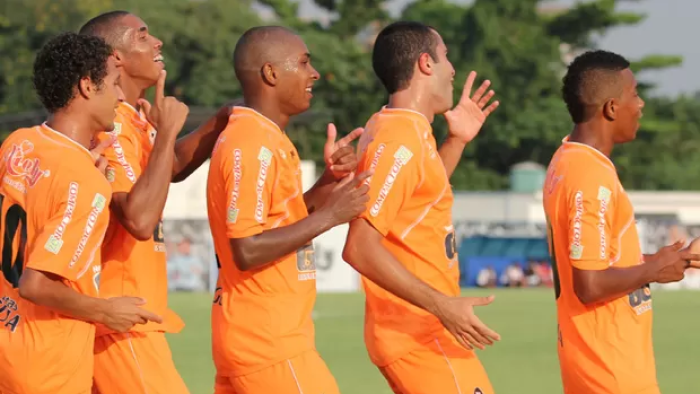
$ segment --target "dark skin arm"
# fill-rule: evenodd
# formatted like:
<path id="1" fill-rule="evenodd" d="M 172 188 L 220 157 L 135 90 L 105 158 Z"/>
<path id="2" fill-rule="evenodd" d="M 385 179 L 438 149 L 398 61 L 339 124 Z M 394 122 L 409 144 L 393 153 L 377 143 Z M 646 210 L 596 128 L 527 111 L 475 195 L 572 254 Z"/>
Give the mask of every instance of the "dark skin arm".
<path id="1" fill-rule="evenodd" d="M 598 271 L 590 270 L 581 270 L 573 267 L 573 275 L 574 289 L 577 296 L 583 304 L 588 305 L 612 300 L 628 294 L 652 281 L 652 274 L 648 264 L 643 264 L 635 266 L 622 268 L 611 267 L 607 269 Z"/>
<path id="2" fill-rule="evenodd" d="M 337 184 L 337 181 L 333 175 L 328 171 L 324 171 L 323 175 L 319 179 L 308 191 L 304 193 L 304 201 L 307 207 L 308 212 L 311 213 L 315 211 L 318 207 L 322 205 L 326 198 Z"/>
<path id="3" fill-rule="evenodd" d="M 238 270 L 247 271 L 262 267 L 301 248 L 314 238 L 333 227 L 331 216 L 318 211 L 310 214 L 307 218 L 288 226 L 270 230 L 254 236 L 236 239 L 230 239 L 230 243 Z"/>
<path id="4" fill-rule="evenodd" d="M 242 100 L 237 100 L 220 108 L 218 112 L 201 125 L 194 131 L 178 139 L 175 144 L 175 156 L 172 168 L 172 182 L 177 183 L 183 181 L 203 164 L 210 156 L 214 146 L 221 132 L 224 130 L 228 123 L 230 113 L 233 106 L 242 104 Z"/>
<path id="5" fill-rule="evenodd" d="M 591 270 L 581 270 L 574 267 L 573 271 L 574 291 L 581 302 L 586 305 L 608 301 L 628 294 L 652 282 L 666 283 L 683 279 L 685 269 L 693 266 L 691 261 L 697 260 L 700 256 L 691 253 L 690 249 L 681 249 L 684 241 L 680 241 L 662 248 L 654 255 L 644 255 L 644 263 L 630 267 L 620 268 L 611 267 L 604 270 L 595 271 Z"/>
<path id="6" fill-rule="evenodd" d="M 148 120 L 158 131 L 150 157 L 145 169 L 128 193 L 124 192 L 114 193 L 111 204 L 112 211 L 127 231 L 139 240 L 146 240 L 153 236 L 154 231 L 160 220 L 166 201 L 174 163 L 174 157 L 175 139 L 184 124 L 189 111 L 188 107 L 173 97 L 164 97 L 164 87 L 166 74 L 163 70 L 156 85 L 156 91 L 153 105 L 143 98 L 138 101 Z"/>
<path id="7" fill-rule="evenodd" d="M 159 135 L 154 143 L 154 147 L 145 170 L 128 193 L 124 192 L 113 193 L 111 209 L 125 229 L 137 239 L 143 241 L 152 237 L 154 231 L 160 220 L 167 198 L 174 158 L 174 141 L 167 135 Z"/>
<path id="8" fill-rule="evenodd" d="M 349 176 L 340 181 L 333 189 L 324 204 L 304 219 L 285 227 L 265 231 L 261 234 L 239 239 L 229 239 L 235 261 L 239 270 L 244 271 L 263 267 L 285 256 L 290 254 L 307 244 L 319 235 L 339 224 L 347 222 L 365 210 L 365 205 L 369 198 L 366 194 L 368 190 L 368 185 L 360 186 L 365 179 L 372 175 L 368 171 L 355 177 Z"/>

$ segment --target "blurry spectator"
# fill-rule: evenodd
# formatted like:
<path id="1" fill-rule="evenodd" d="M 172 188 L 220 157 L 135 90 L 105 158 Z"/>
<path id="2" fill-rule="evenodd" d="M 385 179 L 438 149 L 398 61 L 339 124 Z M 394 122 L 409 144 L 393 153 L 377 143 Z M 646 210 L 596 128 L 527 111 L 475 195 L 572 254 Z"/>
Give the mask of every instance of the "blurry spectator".
<path id="1" fill-rule="evenodd" d="M 177 245 L 177 251 L 168 257 L 170 288 L 176 291 L 201 291 L 205 289 L 205 283 L 203 275 L 203 263 L 191 253 L 191 240 L 184 236 Z"/>
<path id="2" fill-rule="evenodd" d="M 524 275 L 523 270 L 520 263 L 516 263 L 510 265 L 506 268 L 501 276 L 500 280 L 501 284 L 507 287 L 522 287 L 524 283 Z"/>
<path id="3" fill-rule="evenodd" d="M 497 283 L 497 274 L 493 266 L 489 265 L 489 266 L 484 268 L 480 270 L 477 276 L 476 282 L 478 287 L 489 288 L 496 287 Z"/>
<path id="4" fill-rule="evenodd" d="M 526 286 L 531 287 L 536 287 L 540 286 L 541 282 L 541 278 L 538 271 L 540 270 L 540 263 L 533 261 L 527 262 L 527 267 L 524 271 L 525 282 Z"/>

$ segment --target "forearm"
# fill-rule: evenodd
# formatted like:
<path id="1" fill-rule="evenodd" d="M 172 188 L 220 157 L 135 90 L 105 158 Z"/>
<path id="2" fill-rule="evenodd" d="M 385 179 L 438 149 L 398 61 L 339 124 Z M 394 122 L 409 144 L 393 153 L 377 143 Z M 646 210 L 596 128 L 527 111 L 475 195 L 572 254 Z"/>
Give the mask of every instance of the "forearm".
<path id="1" fill-rule="evenodd" d="M 344 252 L 344 259 L 363 276 L 394 295 L 410 303 L 435 315 L 439 304 L 446 296 L 419 279 L 409 271 L 381 244 L 361 244 L 353 242 L 346 245 Z"/>
<path id="2" fill-rule="evenodd" d="M 333 176 L 327 171 L 324 172 L 317 182 L 304 194 L 304 200 L 307 207 L 307 211 L 310 213 L 315 212 L 325 201 L 328 196 L 333 190 L 337 183 Z"/>
<path id="3" fill-rule="evenodd" d="M 651 276 L 651 272 L 648 265 L 643 263 L 632 267 L 618 268 L 612 267 L 599 271 L 574 272 L 574 284 L 577 295 L 582 303 L 587 304 L 591 304 L 609 301 L 626 295 L 636 290 L 653 281 Z M 579 271 L 575 267 L 574 271 Z"/>
<path id="4" fill-rule="evenodd" d="M 460 161 L 466 144 L 454 137 L 448 137 L 439 149 L 439 154 L 441 158 L 449 179 L 453 173 Z"/>
<path id="5" fill-rule="evenodd" d="M 214 115 L 192 132 L 178 139 L 175 144 L 175 157 L 173 162 L 171 178 L 173 182 L 181 182 L 194 172 L 198 168 L 208 159 L 219 136 L 228 123 L 228 119 L 229 107 L 224 107 Z"/>
<path id="6" fill-rule="evenodd" d="M 161 217 L 167 198 L 169 188 L 174 157 L 174 142 L 171 138 L 165 136 L 157 138 L 150 156 L 147 166 L 127 195 L 125 200 L 121 207 L 122 216 L 133 225 L 126 227 L 134 227 L 137 232 L 152 234 Z"/>
<path id="7" fill-rule="evenodd" d="M 95 323 L 102 323 L 104 320 L 106 305 L 105 300 L 81 294 L 64 284 L 61 279 L 53 275 L 30 269 L 26 269 L 20 282 L 20 296 L 30 301 L 35 304 L 52 309 L 62 314 L 78 319 Z"/>
<path id="8" fill-rule="evenodd" d="M 330 216 L 322 212 L 316 212 L 311 214 L 306 218 L 291 225 L 266 231 L 260 234 L 240 240 L 231 240 L 235 260 L 240 270 L 248 270 L 260 268 L 294 252 L 310 242 L 316 237 L 333 227 Z"/>

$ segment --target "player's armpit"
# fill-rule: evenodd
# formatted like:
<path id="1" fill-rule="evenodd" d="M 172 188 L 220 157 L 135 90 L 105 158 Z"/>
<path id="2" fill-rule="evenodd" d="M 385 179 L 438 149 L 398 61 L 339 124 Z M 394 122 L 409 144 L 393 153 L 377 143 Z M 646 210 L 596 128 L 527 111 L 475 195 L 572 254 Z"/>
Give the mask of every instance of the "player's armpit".
<path id="1" fill-rule="evenodd" d="M 82 183 L 58 180 L 57 185 L 50 192 L 58 201 L 55 206 L 50 208 L 52 213 L 50 218 L 37 233 L 35 239 L 28 247 L 26 259 L 26 268 L 52 273 L 73 282 L 86 273 L 99 250 L 107 225 L 109 212 L 108 207 L 110 197 L 98 192 L 97 186 L 86 182 Z"/>
<path id="2" fill-rule="evenodd" d="M 343 252 L 343 259 L 346 261 L 362 275 L 389 292 L 406 301 L 433 314 L 439 313 L 438 306 L 447 296 L 436 290 L 418 278 L 410 272 L 397 260 L 395 256 L 382 245 L 383 234 L 365 219 L 357 219 L 350 222 L 347 240 Z"/>

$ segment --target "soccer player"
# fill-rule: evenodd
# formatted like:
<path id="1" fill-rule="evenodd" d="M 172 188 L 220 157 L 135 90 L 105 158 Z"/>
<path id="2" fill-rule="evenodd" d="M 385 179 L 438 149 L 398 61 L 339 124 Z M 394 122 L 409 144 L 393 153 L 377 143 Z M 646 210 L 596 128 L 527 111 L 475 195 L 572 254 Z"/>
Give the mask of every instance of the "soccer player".
<path id="1" fill-rule="evenodd" d="M 629 62 L 619 55 L 604 51 L 592 51 L 577 57 L 571 64 L 563 81 L 563 96 L 574 124 L 572 131 L 552 158 L 543 189 L 544 209 L 547 220 L 558 316 L 558 351 L 565 394 L 593 393 L 598 394 L 659 394 L 652 341 L 652 299 L 649 282 L 663 283 L 681 280 L 686 269 L 698 257 L 682 249 L 683 241 L 665 247 L 652 255 L 642 255 L 632 204 L 621 184 L 610 156 L 614 146 L 635 140 L 644 103 L 638 95 L 636 81 Z"/>
<path id="2" fill-rule="evenodd" d="M 184 325 L 180 318 L 167 307 L 167 274 L 162 219 L 170 182 L 183 180 L 207 159 L 220 132 L 227 123 L 228 109 L 224 108 L 196 131 L 176 141 L 189 112 L 186 106 L 172 97 L 165 97 L 164 90 L 165 79 L 164 60 L 161 52 L 162 42 L 150 34 L 147 26 L 139 17 L 124 11 L 114 11 L 93 18 L 80 29 L 80 33 L 102 37 L 114 48 L 116 63 L 121 73 L 120 85 L 125 95 L 117 110 L 114 133 L 117 137 L 112 147 L 104 151 L 108 162 L 107 177 L 112 187 L 112 218 L 103 249 L 104 264 L 101 292 L 105 296 L 130 295 L 145 298 L 148 302 L 144 307 L 164 317 L 163 324 L 153 323 L 136 327 L 128 333 L 118 333 L 98 327 L 95 349 L 95 384 L 101 393 L 152 393 L 180 394 L 189 392 L 174 365 L 165 334 L 179 332 Z M 143 98 L 146 90 L 155 85 L 155 100 L 152 105 Z"/>
<path id="3" fill-rule="evenodd" d="M 473 307 L 489 304 L 493 298 L 460 297 L 458 260 L 451 214 L 453 196 L 449 178 L 458 163 L 466 144 L 476 136 L 488 115 L 499 105 L 497 101 L 486 106 L 495 93 L 487 92 L 488 80 L 469 98 L 476 73 L 468 76 L 461 100 L 452 111 L 454 70 L 447 56 L 447 49 L 437 30 L 416 22 L 397 22 L 386 27 L 377 37 L 373 52 L 373 68 L 389 94 L 389 104 L 370 119 L 359 144 L 360 158 L 357 171 L 373 170 L 374 174 L 368 182 L 370 199 L 368 210 L 351 222 L 343 257 L 362 275 L 366 294 L 365 339 L 372 362 L 379 367 L 395 393 L 407 394 L 430 393 L 494 393 L 490 382 L 472 347 L 482 348 L 501 338 L 474 315 Z M 438 151 L 431 124 L 437 114 L 444 114 L 449 125 L 449 136 Z"/>
<path id="4" fill-rule="evenodd" d="M 215 390 L 217 394 L 299 393 L 310 394 L 339 394 L 337 383 L 316 350 L 312 314 L 316 296 L 316 272 L 312 239 L 333 227 L 347 222 L 365 209 L 367 187 L 360 185 L 368 174 L 353 175 L 357 162 L 351 141 L 362 133 L 360 128 L 336 142 L 335 128 L 330 124 L 324 156 L 327 167 L 317 183 L 303 194 L 299 155 L 284 131 L 291 117 L 307 110 L 310 106 L 313 86 L 319 75 L 311 64 L 309 50 L 299 36 L 285 28 L 270 26 L 250 29 L 239 39 L 234 52 L 235 74 L 242 85 L 245 107 L 235 107 L 226 130 L 221 135 L 212 155 L 207 190 L 208 214 L 220 271 L 212 312 L 213 355 L 217 371 Z"/>
<path id="5" fill-rule="evenodd" d="M 92 382 L 95 322 L 121 332 L 148 321 L 160 321 L 159 317 L 139 307 L 145 301 L 131 297 L 98 299 L 101 263 L 100 248 L 109 221 L 110 185 L 95 165 L 95 159 L 87 149 L 97 132 L 112 129 L 115 109 L 122 94 L 118 86 L 119 73 L 110 47 L 101 39 L 68 33 L 51 39 L 38 53 L 34 65 L 33 81 L 40 99 L 51 117 L 41 125 L 15 131 L 2 143 L 0 169 L 0 218 L 2 258 L 2 278 L 0 284 L 0 393 L 25 394 L 65 394 L 90 393 Z"/>

